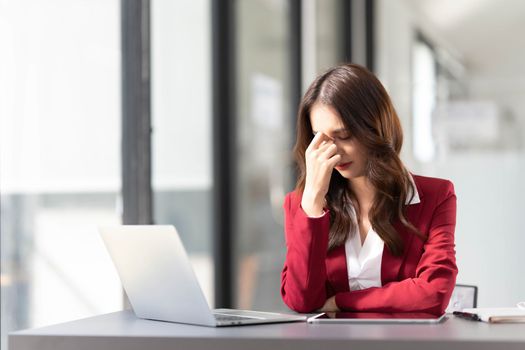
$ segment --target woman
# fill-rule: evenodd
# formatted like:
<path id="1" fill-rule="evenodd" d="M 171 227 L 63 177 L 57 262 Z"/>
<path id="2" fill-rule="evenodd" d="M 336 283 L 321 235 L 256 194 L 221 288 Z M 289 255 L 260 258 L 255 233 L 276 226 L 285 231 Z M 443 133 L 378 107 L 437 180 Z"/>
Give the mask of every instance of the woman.
<path id="1" fill-rule="evenodd" d="M 452 183 L 446 180 L 413 175 L 407 171 L 399 157 L 402 144 L 402 133 L 400 122 L 389 97 L 379 80 L 365 68 L 354 64 L 346 64 L 328 70 L 314 81 L 302 98 L 297 123 L 297 140 L 294 151 L 299 169 L 299 177 L 295 191 L 286 196 L 284 204 L 287 254 L 281 278 L 281 294 L 284 301 L 290 308 L 298 312 L 328 311 L 399 312 L 425 312 L 441 315 L 447 306 L 454 286 L 457 273 L 454 238 L 456 211 L 456 199 Z"/>

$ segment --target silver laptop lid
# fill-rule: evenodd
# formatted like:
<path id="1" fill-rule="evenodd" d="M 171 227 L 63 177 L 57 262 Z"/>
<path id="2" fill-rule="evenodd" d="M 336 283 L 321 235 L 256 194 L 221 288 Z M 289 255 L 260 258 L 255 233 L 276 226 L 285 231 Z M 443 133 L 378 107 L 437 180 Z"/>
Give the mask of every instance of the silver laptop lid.
<path id="1" fill-rule="evenodd" d="M 216 322 L 193 271 L 191 264 L 177 232 L 173 226 L 149 225 L 145 226 L 135 225 L 131 226 L 125 225 L 121 226 L 99 228 L 101 236 L 117 269 L 122 284 L 127 294 L 136 316 L 141 318 L 214 326 Z"/>

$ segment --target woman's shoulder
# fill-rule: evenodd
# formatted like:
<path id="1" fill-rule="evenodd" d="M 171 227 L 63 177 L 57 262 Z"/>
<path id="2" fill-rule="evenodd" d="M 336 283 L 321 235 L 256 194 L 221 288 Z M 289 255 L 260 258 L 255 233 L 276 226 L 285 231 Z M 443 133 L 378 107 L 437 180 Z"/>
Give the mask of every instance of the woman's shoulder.
<path id="1" fill-rule="evenodd" d="M 451 180 L 440 178 L 423 176 L 419 175 L 411 174 L 418 191 L 420 197 L 423 198 L 424 197 L 428 199 L 435 197 L 447 197 L 451 195 L 455 194 L 454 186 Z"/>

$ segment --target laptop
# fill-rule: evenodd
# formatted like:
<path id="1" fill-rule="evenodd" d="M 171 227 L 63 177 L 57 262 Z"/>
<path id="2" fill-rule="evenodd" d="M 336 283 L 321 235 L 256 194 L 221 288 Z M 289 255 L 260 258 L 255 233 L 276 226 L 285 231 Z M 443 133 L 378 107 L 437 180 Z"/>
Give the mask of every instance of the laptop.
<path id="1" fill-rule="evenodd" d="M 135 315 L 139 318 L 198 325 L 215 327 L 226 326 L 285 322 L 306 321 L 306 316 L 244 310 L 224 309 L 211 310 L 205 298 L 192 268 L 190 261 L 177 232 L 174 226 L 152 225 L 123 225 L 125 226 L 101 227 L 99 231 L 116 268 Z"/>

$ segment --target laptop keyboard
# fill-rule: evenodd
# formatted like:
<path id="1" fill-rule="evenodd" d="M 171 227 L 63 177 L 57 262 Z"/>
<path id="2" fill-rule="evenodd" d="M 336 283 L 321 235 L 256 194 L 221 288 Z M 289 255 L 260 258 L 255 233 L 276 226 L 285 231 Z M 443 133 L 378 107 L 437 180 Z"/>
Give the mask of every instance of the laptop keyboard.
<path id="1" fill-rule="evenodd" d="M 242 316 L 232 315 L 215 313 L 214 316 L 217 321 L 235 321 L 250 320 L 255 319 L 257 318 Z"/>

